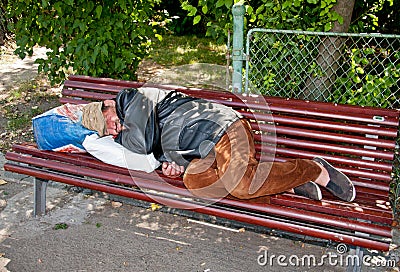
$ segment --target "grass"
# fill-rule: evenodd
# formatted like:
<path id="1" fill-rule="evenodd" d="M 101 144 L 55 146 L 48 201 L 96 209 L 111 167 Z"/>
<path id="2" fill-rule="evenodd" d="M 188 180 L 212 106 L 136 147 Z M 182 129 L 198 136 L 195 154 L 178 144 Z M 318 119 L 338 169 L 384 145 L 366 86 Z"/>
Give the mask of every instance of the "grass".
<path id="1" fill-rule="evenodd" d="M 37 87 L 36 81 L 31 82 L 25 82 L 20 85 L 19 88 L 11 90 L 8 94 L 8 97 L 4 100 L 0 102 L 2 104 L 4 103 L 2 112 L 7 119 L 7 129 L 10 130 L 17 131 L 24 128 L 30 122 L 31 118 L 40 113 L 40 112 L 36 106 L 27 107 L 29 106 L 21 107 L 17 110 L 17 105 L 21 102 L 26 102 L 26 105 L 33 100 L 39 103 L 44 96 L 42 92 L 38 91 L 32 92 Z"/>
<path id="2" fill-rule="evenodd" d="M 163 36 L 162 41 L 154 41 L 153 44 L 154 48 L 151 54 L 147 59 L 151 59 L 158 64 L 166 67 L 170 67 L 198 63 L 208 63 L 212 64 L 225 65 L 226 61 L 226 45 L 216 45 L 212 39 L 206 38 L 201 38 L 194 36 L 174 36 L 170 35 L 168 36 Z"/>
<path id="3" fill-rule="evenodd" d="M 7 100 L 8 103 L 3 105 L 3 112 L 4 116 L 8 119 L 7 124 L 7 130 L 16 130 L 23 129 L 31 120 L 35 116 L 43 112 L 45 109 L 41 109 L 36 105 L 40 105 L 42 101 L 50 99 L 58 99 L 53 95 L 49 95 L 48 93 L 37 91 L 32 93 L 33 87 L 32 85 L 30 91 L 23 91 L 21 88 L 13 91 L 11 93 Z M 26 102 L 26 107 L 20 104 L 20 102 Z M 31 95 L 28 94 L 31 93 Z"/>
<path id="4" fill-rule="evenodd" d="M 68 228 L 68 225 L 65 223 L 57 223 L 53 228 L 54 230 L 58 230 L 62 229 L 64 230 Z"/>
<path id="5" fill-rule="evenodd" d="M 217 45 L 214 40 L 207 38 L 200 38 L 196 36 L 164 36 L 162 41 L 153 41 L 154 48 L 150 55 L 145 59 L 143 63 L 150 63 L 161 69 L 147 67 L 154 73 L 147 73 L 143 81 L 155 83 L 178 85 L 188 87 L 206 88 L 228 90 L 230 85 L 230 76 L 227 69 L 226 63 L 227 47 L 224 45 Z"/>
<path id="6" fill-rule="evenodd" d="M 3 92 L 0 101 L 0 152 L 4 153 L 11 149 L 12 144 L 29 141 L 33 141 L 33 136 L 31 126 L 31 119 L 35 116 L 58 104 L 59 104 L 57 94 L 52 91 L 49 91 L 47 83 L 42 76 L 38 76 L 34 80 L 30 80 L 20 83 L 16 88 Z"/>

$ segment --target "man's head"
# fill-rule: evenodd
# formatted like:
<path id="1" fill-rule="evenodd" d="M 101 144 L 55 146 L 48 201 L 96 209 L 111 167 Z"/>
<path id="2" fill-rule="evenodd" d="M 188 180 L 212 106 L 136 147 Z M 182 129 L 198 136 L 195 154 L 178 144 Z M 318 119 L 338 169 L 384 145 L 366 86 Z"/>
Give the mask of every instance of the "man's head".
<path id="1" fill-rule="evenodd" d="M 93 102 L 88 104 L 83 108 L 82 121 L 82 125 L 91 130 L 97 131 L 100 137 L 107 135 L 116 135 L 122 130 L 122 126 L 118 117 L 116 113 L 115 104 L 115 100 L 106 100 L 102 102 Z"/>
<path id="2" fill-rule="evenodd" d="M 107 135 L 117 135 L 123 128 L 116 112 L 116 104 L 114 100 L 106 100 L 103 102 L 102 113 L 105 120 L 107 132 Z"/>

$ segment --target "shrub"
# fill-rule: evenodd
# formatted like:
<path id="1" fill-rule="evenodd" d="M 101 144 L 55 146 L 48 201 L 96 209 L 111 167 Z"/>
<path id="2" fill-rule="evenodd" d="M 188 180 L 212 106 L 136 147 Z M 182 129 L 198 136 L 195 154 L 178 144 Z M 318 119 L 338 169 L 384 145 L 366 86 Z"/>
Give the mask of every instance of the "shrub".
<path id="1" fill-rule="evenodd" d="M 65 79 L 66 73 L 71 68 L 75 73 L 94 76 L 103 76 L 124 79 L 136 79 L 136 70 L 141 60 L 148 55 L 154 37 L 162 38 L 158 33 L 161 23 L 156 20 L 154 15 L 155 11 L 154 7 L 160 0 L 147 0 L 143 1 L 127 0 L 93 0 L 89 1 L 83 0 L 15 0 L 10 3 L 9 16 L 19 17 L 13 28 L 15 33 L 17 46 L 16 53 L 22 58 L 33 53 L 33 47 L 37 45 L 48 48 L 47 59 L 38 59 L 39 67 L 39 72 L 45 72 L 53 84 L 58 83 Z"/>
<path id="2" fill-rule="evenodd" d="M 193 24 L 206 24 L 207 28 L 206 36 L 214 37 L 219 42 L 225 42 L 228 30 L 232 30 L 233 26 L 233 20 L 232 9 L 233 3 L 240 3 L 244 4 L 246 11 L 245 21 L 244 25 L 249 28 L 258 27 L 278 29 L 283 29 L 319 31 L 327 31 L 332 28 L 333 22 L 338 21 L 342 23 L 342 17 L 334 11 L 331 10 L 337 0 L 299 0 L 291 1 L 287 0 L 283 1 L 267 0 L 251 0 L 247 1 L 239 0 L 183 0 L 182 4 L 182 8 L 187 11 L 188 16 L 193 18 Z"/>

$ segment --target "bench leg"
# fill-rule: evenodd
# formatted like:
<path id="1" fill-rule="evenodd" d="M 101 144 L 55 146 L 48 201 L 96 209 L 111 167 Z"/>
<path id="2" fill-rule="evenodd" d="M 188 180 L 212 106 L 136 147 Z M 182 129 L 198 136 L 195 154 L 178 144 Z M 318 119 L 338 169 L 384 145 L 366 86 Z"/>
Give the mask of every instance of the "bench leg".
<path id="1" fill-rule="evenodd" d="M 358 246 L 355 248 L 350 249 L 349 254 L 353 256 L 357 256 L 357 260 L 359 260 L 359 263 L 355 262 L 354 264 L 350 263 L 349 263 L 347 267 L 346 272 L 361 272 L 362 268 L 362 262 L 364 253 L 362 248 Z"/>
<path id="2" fill-rule="evenodd" d="M 40 178 L 35 178 L 34 183 L 34 209 L 33 214 L 34 212 L 34 216 L 40 216 L 45 214 L 46 204 L 46 196 L 47 180 L 39 179 Z"/>

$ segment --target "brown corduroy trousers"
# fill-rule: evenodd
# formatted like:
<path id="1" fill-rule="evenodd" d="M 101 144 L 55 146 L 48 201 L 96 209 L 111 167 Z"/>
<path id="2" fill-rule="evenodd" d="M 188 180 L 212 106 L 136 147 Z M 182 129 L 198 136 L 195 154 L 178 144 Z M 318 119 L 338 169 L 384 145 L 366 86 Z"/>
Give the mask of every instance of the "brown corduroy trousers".
<path id="1" fill-rule="evenodd" d="M 229 194 L 237 198 L 244 199 L 254 198 L 276 194 L 287 191 L 310 181 L 314 181 L 320 175 L 321 171 L 320 167 L 312 160 L 300 159 L 291 159 L 284 162 L 259 162 L 255 157 L 255 150 L 253 134 L 249 123 L 246 119 L 242 119 L 232 124 L 215 146 L 213 150 L 205 158 L 192 160 L 185 172 L 183 179 L 185 185 L 194 195 L 203 197 L 220 198 L 227 196 Z"/>

